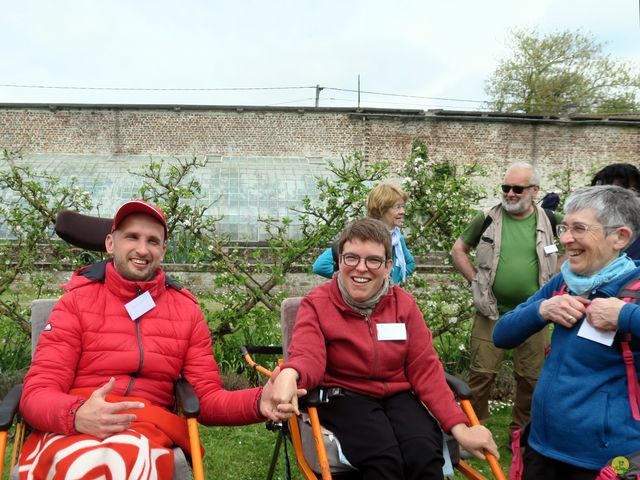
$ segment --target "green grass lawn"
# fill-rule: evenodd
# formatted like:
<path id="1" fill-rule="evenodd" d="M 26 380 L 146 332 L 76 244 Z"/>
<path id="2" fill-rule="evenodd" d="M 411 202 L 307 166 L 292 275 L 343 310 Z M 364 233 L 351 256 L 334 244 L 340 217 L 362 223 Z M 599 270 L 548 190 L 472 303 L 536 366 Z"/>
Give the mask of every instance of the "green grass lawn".
<path id="1" fill-rule="evenodd" d="M 201 434 L 206 452 L 204 460 L 205 470 L 208 478 L 217 479 L 245 479 L 249 480 L 266 478 L 277 433 L 266 430 L 263 424 L 229 428 L 223 427 L 201 428 Z M 507 447 L 507 432 L 511 411 L 510 407 L 505 407 L 494 413 L 488 426 L 491 430 L 500 448 L 500 461 L 506 476 L 511 460 L 511 454 Z M 490 479 L 494 478 L 487 464 L 478 460 L 470 460 L 471 465 Z M 285 480 L 284 456 L 281 448 L 274 479 Z M 303 478 L 297 470 L 291 447 L 288 452 L 291 464 L 292 478 L 298 480 Z M 462 475 L 456 472 L 454 479 L 464 479 Z"/>

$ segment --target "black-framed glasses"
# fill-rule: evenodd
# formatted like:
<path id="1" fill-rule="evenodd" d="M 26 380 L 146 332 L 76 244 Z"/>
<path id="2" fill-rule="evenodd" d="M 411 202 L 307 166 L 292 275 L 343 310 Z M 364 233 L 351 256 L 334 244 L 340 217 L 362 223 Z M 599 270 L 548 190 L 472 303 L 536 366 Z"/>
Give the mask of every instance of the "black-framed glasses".
<path id="1" fill-rule="evenodd" d="M 619 225 L 604 225 L 594 224 L 576 223 L 572 225 L 563 224 L 559 224 L 556 226 L 556 230 L 558 237 L 559 237 L 568 231 L 571 231 L 573 238 L 580 239 L 584 237 L 588 231 L 593 230 L 599 229 L 608 230 L 608 229 L 613 231 L 621 226 Z"/>
<path id="2" fill-rule="evenodd" d="M 377 256 L 362 257 L 355 254 L 348 253 L 340 255 L 344 264 L 350 267 L 355 267 L 359 265 L 361 260 L 364 260 L 366 267 L 371 270 L 375 270 L 380 269 L 385 262 L 384 258 Z"/>
<path id="3" fill-rule="evenodd" d="M 526 186 L 514 185 L 503 184 L 501 187 L 502 192 L 507 193 L 511 190 L 516 194 L 521 194 L 525 191 L 523 190 L 537 186 L 535 185 L 528 185 Z"/>

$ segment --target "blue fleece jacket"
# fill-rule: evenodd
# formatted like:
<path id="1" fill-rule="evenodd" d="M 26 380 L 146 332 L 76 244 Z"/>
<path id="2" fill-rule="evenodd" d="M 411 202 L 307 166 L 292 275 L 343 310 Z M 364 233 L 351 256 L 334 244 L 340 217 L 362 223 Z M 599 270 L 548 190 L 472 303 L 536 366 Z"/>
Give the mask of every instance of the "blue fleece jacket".
<path id="1" fill-rule="evenodd" d="M 332 278 L 334 271 L 334 266 L 332 250 L 331 247 L 322 253 L 316 260 L 313 265 L 313 272 L 326 278 Z M 408 278 L 415 269 L 415 262 L 414 258 L 407 248 L 405 240 L 403 236 L 401 236 L 400 241 L 401 247 L 404 254 L 406 265 L 406 277 Z M 402 283 L 402 273 L 400 267 L 396 264 L 395 251 L 393 251 L 393 268 L 391 274 L 394 284 L 398 285 Z"/>
<path id="2" fill-rule="evenodd" d="M 584 317 L 571 329 L 555 324 L 551 340 L 551 350 L 544 364 L 533 396 L 529 444 L 542 455 L 573 465 L 594 470 L 601 469 L 611 458 L 640 450 L 640 422 L 632 419 L 627 388 L 626 372 L 618 342 L 610 347 L 576 336 Z M 500 319 L 494 328 L 493 339 L 498 348 L 513 348 L 548 324 L 539 314 L 540 304 L 560 289 L 564 282 L 562 275 L 558 274 L 526 301 Z M 632 333 L 636 370 L 640 372 L 640 353 L 637 342 L 640 338 L 640 306 L 628 302 L 620 312 L 618 320 L 619 332 Z M 640 277 L 640 267 L 592 292 L 589 298 L 617 296 L 619 291 L 628 281 Z"/>

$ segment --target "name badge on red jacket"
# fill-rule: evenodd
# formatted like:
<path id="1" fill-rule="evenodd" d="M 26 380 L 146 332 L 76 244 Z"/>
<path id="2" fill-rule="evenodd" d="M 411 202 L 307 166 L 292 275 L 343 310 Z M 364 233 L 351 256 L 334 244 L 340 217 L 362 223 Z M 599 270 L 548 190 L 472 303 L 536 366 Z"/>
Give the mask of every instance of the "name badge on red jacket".
<path id="1" fill-rule="evenodd" d="M 403 323 L 383 323 L 381 324 L 376 324 L 377 328 L 378 340 L 382 341 L 389 340 L 407 340 L 406 325 Z"/>
<path id="2" fill-rule="evenodd" d="M 131 319 L 135 320 L 140 317 L 144 314 L 152 309 L 156 306 L 154 301 L 149 292 L 145 292 L 126 304 L 125 303 L 125 307 Z"/>

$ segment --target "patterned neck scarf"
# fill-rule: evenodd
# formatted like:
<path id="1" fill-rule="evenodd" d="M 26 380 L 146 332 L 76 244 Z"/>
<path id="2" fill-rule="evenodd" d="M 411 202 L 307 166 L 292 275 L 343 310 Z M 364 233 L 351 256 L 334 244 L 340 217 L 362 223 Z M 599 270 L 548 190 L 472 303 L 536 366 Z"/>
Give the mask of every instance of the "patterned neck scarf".
<path id="1" fill-rule="evenodd" d="M 399 227 L 395 227 L 391 232 L 391 240 L 395 258 L 395 264 L 400 267 L 402 280 L 404 282 L 406 279 L 406 262 L 402 248 L 401 241 L 401 233 Z"/>

